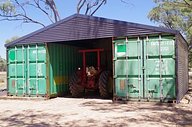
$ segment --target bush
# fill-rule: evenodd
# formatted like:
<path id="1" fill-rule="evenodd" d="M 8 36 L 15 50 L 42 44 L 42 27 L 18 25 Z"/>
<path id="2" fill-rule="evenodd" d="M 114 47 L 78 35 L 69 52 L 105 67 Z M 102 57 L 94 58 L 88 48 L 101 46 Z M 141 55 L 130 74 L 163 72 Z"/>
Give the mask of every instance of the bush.
<path id="1" fill-rule="evenodd" d="M 6 71 L 6 60 L 0 57 L 0 71 Z"/>

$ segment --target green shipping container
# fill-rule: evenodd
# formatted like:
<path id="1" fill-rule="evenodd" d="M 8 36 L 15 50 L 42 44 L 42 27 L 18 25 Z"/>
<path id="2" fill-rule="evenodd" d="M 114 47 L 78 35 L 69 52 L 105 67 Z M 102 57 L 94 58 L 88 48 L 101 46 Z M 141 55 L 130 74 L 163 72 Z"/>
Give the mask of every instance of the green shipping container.
<path id="1" fill-rule="evenodd" d="M 119 97 L 128 100 L 133 100 L 131 99 L 140 100 L 144 99 L 151 100 L 163 100 L 161 101 L 176 100 L 176 84 L 175 61 L 175 43 L 174 36 L 164 36 L 158 35 L 160 36 L 149 36 L 142 38 L 138 37 L 136 38 L 117 38 L 113 40 L 114 48 L 114 71 L 115 97 Z"/>
<path id="2" fill-rule="evenodd" d="M 26 46 L 18 46 L 12 47 L 8 49 L 8 94 L 11 95 L 17 95 L 22 96 L 29 95 L 45 95 L 46 91 L 46 50 L 44 46 L 45 45 L 30 45 Z"/>
<path id="3" fill-rule="evenodd" d="M 62 96 L 68 92 L 68 86 L 69 78 L 71 75 L 80 64 L 81 62 L 81 58 L 78 52 L 78 48 L 57 43 L 51 43 L 47 44 L 37 44 L 25 45 L 10 47 L 7 49 L 7 53 L 8 63 L 7 61 L 8 69 L 8 78 L 7 76 L 8 84 L 8 95 L 25 96 L 44 96 L 48 97 L 57 96 Z"/>

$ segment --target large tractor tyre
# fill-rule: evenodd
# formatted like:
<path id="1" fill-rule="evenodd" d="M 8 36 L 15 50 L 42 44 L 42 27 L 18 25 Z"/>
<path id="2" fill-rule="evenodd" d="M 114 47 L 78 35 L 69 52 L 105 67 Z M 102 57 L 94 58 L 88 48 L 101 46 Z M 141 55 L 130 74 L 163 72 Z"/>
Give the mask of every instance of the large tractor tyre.
<path id="1" fill-rule="evenodd" d="M 70 82 L 69 83 L 69 89 L 72 95 L 72 97 L 82 97 L 83 96 L 84 88 L 80 85 L 78 84 L 81 79 L 80 78 L 77 74 L 78 73 L 74 73 L 72 77 L 71 78 Z"/>
<path id="2" fill-rule="evenodd" d="M 103 71 L 100 76 L 99 81 L 99 88 L 100 96 L 103 98 L 108 98 L 109 97 L 108 84 L 110 76 L 110 72 L 108 71 Z"/>

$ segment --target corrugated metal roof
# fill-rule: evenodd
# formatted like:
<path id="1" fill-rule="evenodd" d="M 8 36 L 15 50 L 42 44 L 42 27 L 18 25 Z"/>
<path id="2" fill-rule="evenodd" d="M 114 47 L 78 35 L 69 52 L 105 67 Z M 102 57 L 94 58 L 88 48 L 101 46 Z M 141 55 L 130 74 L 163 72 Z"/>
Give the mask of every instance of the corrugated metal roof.
<path id="1" fill-rule="evenodd" d="M 6 47 L 15 45 L 19 44 L 38 43 L 43 43 L 64 41 L 79 40 L 88 39 L 105 38 L 110 37 L 127 36 L 142 35 L 160 33 L 165 33 L 178 34 L 179 32 L 175 30 L 167 29 L 166 28 L 150 26 L 136 23 L 132 23 L 123 21 L 109 19 L 98 17 L 88 16 L 77 14 L 75 14 L 58 22 L 41 29 L 34 32 L 18 39 L 12 42 L 5 45 Z"/>

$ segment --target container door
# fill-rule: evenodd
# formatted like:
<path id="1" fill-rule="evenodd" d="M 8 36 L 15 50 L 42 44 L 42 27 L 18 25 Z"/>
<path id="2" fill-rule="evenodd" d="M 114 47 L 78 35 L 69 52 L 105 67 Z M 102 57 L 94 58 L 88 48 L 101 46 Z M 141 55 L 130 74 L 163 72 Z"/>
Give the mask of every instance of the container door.
<path id="1" fill-rule="evenodd" d="M 144 62 L 145 60 L 145 98 L 152 99 L 160 99 L 162 100 L 171 99 L 175 98 L 176 94 L 175 93 L 175 51 L 174 42 L 173 36 L 159 36 L 155 37 L 152 37 L 146 38 L 144 43 L 145 45 Z"/>
<path id="2" fill-rule="evenodd" d="M 24 46 L 16 46 L 18 47 L 13 47 L 8 49 L 8 95 L 25 95 L 27 93 L 26 72 L 26 50 Z"/>
<path id="3" fill-rule="evenodd" d="M 17 46 L 8 49 L 8 94 L 11 95 L 25 96 L 26 95 L 37 95 L 41 94 L 45 95 L 46 93 L 46 51 L 44 46 L 34 45 L 30 46 Z"/>
<path id="4" fill-rule="evenodd" d="M 28 53 L 27 52 L 28 61 L 27 68 L 28 68 L 27 72 L 28 80 L 28 88 L 27 90 L 29 95 L 45 95 L 46 93 L 46 53 L 45 46 L 43 45 L 31 45 L 27 47 Z"/>
<path id="5" fill-rule="evenodd" d="M 173 36 L 156 36 L 152 37 L 147 37 L 140 39 L 139 37 L 134 39 L 128 39 L 124 38 L 120 39 L 119 38 L 114 40 L 114 72 L 115 90 L 115 94 L 119 97 L 123 97 L 139 99 L 152 99 L 159 100 L 159 99 L 163 101 L 173 99 L 176 97 L 175 74 L 175 45 L 174 41 Z"/>
<path id="6" fill-rule="evenodd" d="M 115 88 L 115 92 L 116 96 L 121 97 L 133 98 L 137 98 L 139 99 L 143 97 L 143 83 L 142 64 L 142 41 L 138 38 L 130 39 L 124 38 L 122 39 L 114 40 L 114 74 Z"/>

